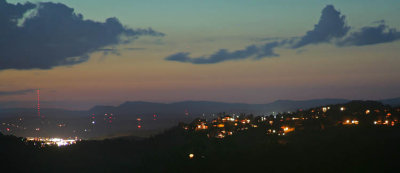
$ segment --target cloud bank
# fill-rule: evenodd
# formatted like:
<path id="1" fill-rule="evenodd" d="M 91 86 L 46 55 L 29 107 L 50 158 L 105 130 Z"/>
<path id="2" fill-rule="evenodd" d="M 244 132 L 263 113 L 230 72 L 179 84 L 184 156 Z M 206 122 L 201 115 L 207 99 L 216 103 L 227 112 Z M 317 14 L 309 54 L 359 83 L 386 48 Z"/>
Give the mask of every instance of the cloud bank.
<path id="1" fill-rule="evenodd" d="M 186 52 L 180 52 L 166 57 L 165 60 L 196 64 L 214 64 L 232 60 L 255 59 L 260 59 L 266 57 L 276 57 L 280 55 L 276 53 L 275 54 L 274 49 L 279 47 L 282 48 L 297 49 L 309 45 L 314 45 L 324 43 L 330 43 L 340 47 L 347 46 L 361 46 L 392 42 L 400 39 L 400 33 L 395 28 L 391 28 L 385 24 L 384 20 L 377 22 L 379 25 L 375 27 L 370 26 L 361 28 L 361 30 L 353 32 L 349 34 L 349 31 L 351 27 L 346 24 L 345 15 L 343 15 L 331 5 L 327 5 L 321 12 L 321 16 L 318 22 L 312 30 L 306 32 L 303 36 L 286 39 L 281 39 L 281 41 L 274 41 L 261 46 L 251 45 L 245 48 L 245 49 L 229 52 L 225 49 L 221 49 L 209 56 L 203 56 L 194 58 L 190 57 L 190 53 Z"/>
<path id="2" fill-rule="evenodd" d="M 0 70 L 9 69 L 49 69 L 59 66 L 73 65 L 85 62 L 89 59 L 89 54 L 98 51 L 107 46 L 129 43 L 140 36 L 146 35 L 153 36 L 161 36 L 165 35 L 150 28 L 146 29 L 133 29 L 123 26 L 117 18 L 109 18 L 104 22 L 98 22 L 91 20 L 85 20 L 82 14 L 75 13 L 74 9 L 60 3 L 54 3 L 48 2 L 35 4 L 28 2 L 23 4 L 19 3 L 15 4 L 8 3 L 4 0 L 0 0 Z"/>

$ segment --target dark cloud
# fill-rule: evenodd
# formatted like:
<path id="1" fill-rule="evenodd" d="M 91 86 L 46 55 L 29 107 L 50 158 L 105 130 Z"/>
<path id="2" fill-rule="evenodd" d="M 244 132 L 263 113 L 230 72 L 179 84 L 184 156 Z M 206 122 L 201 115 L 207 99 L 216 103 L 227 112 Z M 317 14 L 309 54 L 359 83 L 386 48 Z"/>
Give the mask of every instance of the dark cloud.
<path id="1" fill-rule="evenodd" d="M 315 44 L 329 42 L 334 38 L 341 38 L 346 35 L 350 28 L 350 27 L 346 25 L 345 20 L 345 16 L 335 9 L 333 5 L 328 5 L 322 10 L 322 14 L 319 20 L 318 24 L 315 25 L 313 30 L 308 31 L 298 42 L 293 45 L 293 48 L 298 48 L 311 44 Z"/>
<path id="2" fill-rule="evenodd" d="M 0 91 L 0 96 L 16 95 L 21 95 L 25 94 L 32 93 L 36 90 L 34 89 L 28 89 L 24 90 L 10 91 Z"/>
<path id="3" fill-rule="evenodd" d="M 375 44 L 391 42 L 400 39 L 400 32 L 396 31 L 396 29 L 394 28 L 390 28 L 386 25 L 384 21 L 382 20 L 379 25 L 374 27 L 372 26 L 364 27 L 359 31 L 351 33 L 350 35 L 343 40 L 338 42 L 337 45 L 342 46 L 362 46 Z"/>
<path id="4" fill-rule="evenodd" d="M 177 53 L 169 56 L 165 58 L 166 60 L 173 61 L 183 62 L 195 64 L 213 64 L 231 60 L 238 60 L 251 58 L 258 59 L 265 57 L 270 57 L 279 56 L 278 54 L 274 53 L 273 49 L 279 45 L 279 42 L 271 42 L 273 43 L 268 43 L 261 47 L 258 47 L 254 45 L 251 45 L 242 50 L 238 50 L 231 52 L 225 49 L 221 49 L 213 54 L 207 57 L 204 56 L 193 58 L 190 57 L 190 53 L 184 52 Z"/>
<path id="5" fill-rule="evenodd" d="M 34 4 L 28 2 L 24 4 L 19 3 L 15 4 L 8 3 L 4 0 L 0 0 L 0 70 L 7 69 L 31 69 L 35 68 L 42 69 L 49 69 L 58 66 L 72 65 L 81 63 L 87 61 L 90 53 L 98 51 L 105 47 L 120 44 L 125 44 L 130 42 L 138 37 L 143 35 L 160 36 L 165 35 L 150 28 L 146 29 L 131 29 L 124 26 L 119 22 L 117 18 L 109 18 L 104 22 L 98 22 L 90 20 L 85 20 L 81 14 L 75 13 L 73 8 L 70 8 L 63 4 L 50 2 Z"/>

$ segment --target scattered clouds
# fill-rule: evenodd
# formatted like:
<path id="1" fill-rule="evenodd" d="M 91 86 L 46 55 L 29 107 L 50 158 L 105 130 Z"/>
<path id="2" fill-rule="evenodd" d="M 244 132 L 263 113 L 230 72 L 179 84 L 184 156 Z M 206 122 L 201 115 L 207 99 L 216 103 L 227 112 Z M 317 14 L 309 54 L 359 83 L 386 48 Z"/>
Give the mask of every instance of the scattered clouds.
<path id="1" fill-rule="evenodd" d="M 386 25 L 384 21 L 382 21 L 384 20 L 380 21 L 378 26 L 370 26 L 361 28 L 361 30 L 356 32 L 351 33 L 348 37 L 343 40 L 338 42 L 337 45 L 342 46 L 362 46 L 391 42 L 400 39 L 400 32 L 399 32 L 394 28 L 390 28 Z"/>
<path id="2" fill-rule="evenodd" d="M 278 47 L 287 47 L 295 49 L 311 44 L 315 44 L 332 41 L 330 39 L 343 37 L 348 31 L 351 28 L 345 25 L 345 17 L 331 5 L 327 5 L 322 11 L 322 14 L 318 24 L 314 28 L 313 30 L 307 32 L 304 36 L 300 37 L 294 37 L 286 39 L 278 37 L 265 38 L 260 40 L 267 41 L 272 41 L 261 46 L 251 45 L 241 50 L 237 50 L 229 53 L 226 49 L 221 49 L 213 54 L 209 56 L 205 56 L 193 58 L 189 57 L 190 53 L 186 52 L 180 52 L 169 56 L 165 58 L 165 60 L 182 62 L 196 64 L 211 64 L 218 63 L 230 60 L 239 60 L 252 58 L 253 59 L 260 59 L 266 57 L 276 57 L 280 55 L 276 53 L 275 54 L 274 49 Z"/>
<path id="3" fill-rule="evenodd" d="M 230 52 L 225 49 L 221 49 L 209 56 L 203 56 L 194 58 L 190 57 L 190 53 L 186 52 L 180 52 L 166 57 L 165 60 L 196 64 L 212 64 L 219 63 L 230 60 L 259 59 L 266 57 L 276 57 L 280 55 L 276 53 L 275 54 L 274 49 L 280 47 L 280 48 L 297 49 L 297 53 L 301 53 L 305 51 L 304 49 L 298 49 L 305 47 L 303 46 L 325 43 L 331 43 L 340 46 L 363 46 L 391 42 L 400 39 L 400 33 L 394 28 L 390 28 L 386 25 L 384 20 L 376 21 L 372 23 L 379 25 L 375 27 L 370 26 L 361 28 L 361 30 L 348 34 L 351 27 L 346 24 L 345 15 L 343 15 L 331 5 L 327 5 L 322 11 L 319 21 L 312 30 L 306 32 L 305 35 L 298 37 L 293 37 L 285 39 L 280 37 L 275 37 L 256 39 L 254 41 L 270 41 L 262 46 L 252 45 L 248 46 L 244 49 Z"/>
<path id="4" fill-rule="evenodd" d="M 101 51 L 109 53 L 116 53 L 115 51 L 103 49 L 104 47 L 129 43 L 135 39 L 143 35 L 156 36 L 163 36 L 165 35 L 150 28 L 146 29 L 132 29 L 122 25 L 117 18 L 109 18 L 104 22 L 98 22 L 91 20 L 84 19 L 82 15 L 74 12 L 74 9 L 60 3 L 55 3 L 47 2 L 34 4 L 29 2 L 23 4 L 19 3 L 15 4 L 8 3 L 4 0 L 0 0 L 0 70 L 9 69 L 50 69 L 57 66 L 73 65 L 85 62 L 89 59 L 89 54 L 97 51 Z"/>
<path id="5" fill-rule="evenodd" d="M 322 14 L 319 20 L 318 24 L 315 25 L 313 30 L 308 31 L 298 42 L 293 45 L 293 48 L 298 48 L 311 44 L 316 44 L 330 42 L 332 39 L 337 38 L 341 38 L 346 35 L 350 28 L 350 27 L 346 25 L 345 18 L 345 16 L 335 9 L 333 5 L 328 5 L 322 10 Z"/>
<path id="6" fill-rule="evenodd" d="M 9 91 L 0 91 L 0 96 L 4 96 L 15 95 L 22 95 L 30 93 L 32 93 L 36 90 L 34 89 L 27 89 L 25 90 Z"/>

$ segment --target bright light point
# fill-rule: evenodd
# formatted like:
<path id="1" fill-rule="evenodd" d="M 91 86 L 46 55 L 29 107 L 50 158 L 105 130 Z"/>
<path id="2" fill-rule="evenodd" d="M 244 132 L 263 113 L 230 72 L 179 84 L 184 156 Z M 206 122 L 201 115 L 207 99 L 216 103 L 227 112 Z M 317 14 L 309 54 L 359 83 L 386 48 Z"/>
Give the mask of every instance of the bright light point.
<path id="1" fill-rule="evenodd" d="M 189 158 L 192 159 L 194 158 L 194 154 L 190 153 L 192 154 L 189 154 Z"/>

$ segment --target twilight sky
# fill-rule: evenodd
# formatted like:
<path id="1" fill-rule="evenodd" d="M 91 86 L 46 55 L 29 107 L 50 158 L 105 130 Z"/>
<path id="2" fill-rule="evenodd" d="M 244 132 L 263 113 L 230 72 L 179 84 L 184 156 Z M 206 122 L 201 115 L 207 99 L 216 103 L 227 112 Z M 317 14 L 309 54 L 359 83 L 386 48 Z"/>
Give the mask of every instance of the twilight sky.
<path id="1" fill-rule="evenodd" d="M 254 103 L 266 103 L 281 99 L 293 99 L 297 100 L 321 98 L 380 99 L 400 96 L 400 19 L 400 0 L 365 0 L 361 3 L 357 0 L 274 0 L 256 1 L 234 0 L 204 0 L 200 1 L 180 0 L 147 0 L 143 1 L 129 0 L 58 0 L 44 3 L 40 1 L 0 0 L 0 107 L 34 107 L 35 95 L 32 89 L 41 88 L 42 107 L 55 107 L 73 109 L 87 109 L 96 104 L 117 105 L 125 101 L 146 101 L 169 102 L 188 100 L 200 100 Z"/>

